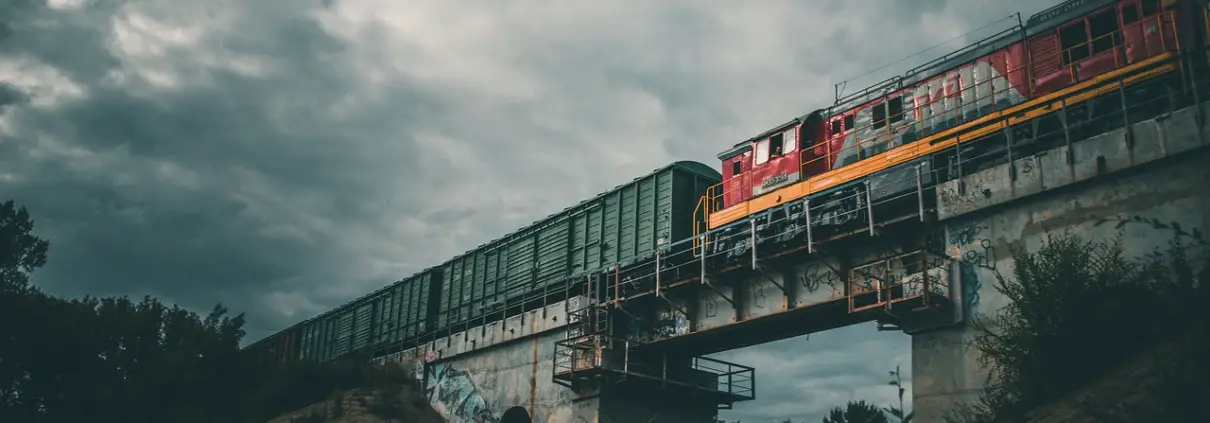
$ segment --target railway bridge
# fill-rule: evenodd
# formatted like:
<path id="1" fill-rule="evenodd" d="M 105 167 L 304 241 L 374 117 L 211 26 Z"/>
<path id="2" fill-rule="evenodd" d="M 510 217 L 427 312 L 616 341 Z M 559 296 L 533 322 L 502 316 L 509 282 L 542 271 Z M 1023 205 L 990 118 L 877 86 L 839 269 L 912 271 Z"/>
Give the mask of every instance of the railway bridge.
<path id="1" fill-rule="evenodd" d="M 1080 111 L 1064 109 L 1062 101 L 1046 104 L 1057 125 L 1030 124 L 1030 132 L 1006 128 L 997 148 L 972 149 L 957 167 L 958 176 L 930 183 L 927 168 L 900 183 L 917 187 L 898 197 L 865 204 L 870 208 L 849 218 L 861 221 L 849 232 L 796 234 L 799 243 L 770 249 L 756 224 L 747 234 L 752 240 L 721 252 L 708 247 L 719 240 L 696 238 L 686 257 L 658 257 L 647 278 L 623 277 L 621 272 L 577 282 L 563 301 L 537 305 L 505 319 L 462 327 L 376 360 L 404 362 L 424 380 L 430 403 L 452 422 L 713 422 L 718 411 L 757 397 L 757 372 L 777 372 L 706 358 L 708 354 L 875 320 L 880 330 L 900 330 L 912 335 L 913 406 L 919 422 L 938 422 L 955 401 L 974 399 L 988 377 L 967 345 L 974 333 L 969 323 L 976 313 L 993 313 L 1009 301 L 994 288 L 996 273 L 1010 274 L 1013 249 L 1035 250 L 1049 233 L 1068 231 L 1095 239 L 1121 234 L 1132 253 L 1146 252 L 1166 244 L 1169 235 L 1134 226 L 1096 225 L 1097 220 L 1137 214 L 1204 230 L 1210 226 L 1210 160 L 1205 121 L 1210 104 L 1199 100 L 1173 101 L 1174 96 L 1130 97 L 1110 82 L 1095 88 L 1102 98 L 1119 99 L 1124 106 L 1097 123 L 1072 119 Z M 731 266 L 707 268 L 713 254 L 729 257 Z"/>

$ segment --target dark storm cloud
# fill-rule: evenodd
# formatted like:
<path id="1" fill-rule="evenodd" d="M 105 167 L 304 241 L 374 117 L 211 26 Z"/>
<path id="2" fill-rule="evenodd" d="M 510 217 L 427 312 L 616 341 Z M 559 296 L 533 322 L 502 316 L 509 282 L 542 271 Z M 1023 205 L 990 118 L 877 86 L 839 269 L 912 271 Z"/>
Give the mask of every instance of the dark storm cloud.
<path id="1" fill-rule="evenodd" d="M 757 4 L 691 0 L 660 2 L 485 2 L 354 0 L 332 1 L 0 0 L 0 198 L 12 197 L 35 214 L 39 234 L 52 242 L 49 265 L 35 275 L 35 282 L 60 295 L 151 294 L 201 311 L 220 301 L 249 315 L 249 338 L 255 339 L 363 294 L 675 160 L 690 159 L 715 164 L 714 154 L 739 140 L 832 102 L 833 85 L 1021 9 L 1028 15 L 1050 2 L 767 1 Z M 802 351 L 796 341 L 733 353 L 736 361 L 763 369 L 761 401 L 732 413 L 729 418 L 812 415 L 852 398 L 885 395 L 886 351 L 905 351 L 905 339 L 864 328 L 815 336 Z M 923 61 L 959 46 L 955 43 L 920 56 Z M 889 68 L 900 72 L 913 64 L 907 61 Z"/>
<path id="2" fill-rule="evenodd" d="M 27 65 L 40 62 L 83 89 L 82 98 L 49 107 L 24 108 L 11 119 L 12 130 L 3 133 L 3 167 L 20 177 L 4 191 L 36 211 L 42 232 L 53 241 L 52 263 L 39 276 L 44 286 L 70 294 L 157 294 L 199 309 L 220 301 L 251 314 L 253 337 L 286 323 L 279 311 L 267 309 L 261 297 L 269 290 L 303 291 L 325 306 L 347 299 L 349 292 L 324 293 L 324 282 L 360 278 L 356 253 L 342 246 L 340 221 L 357 221 L 359 225 L 381 225 L 382 189 L 394 182 L 380 179 L 384 168 L 396 177 L 416 177 L 417 161 L 414 145 L 400 129 L 425 117 L 436 104 L 424 95 L 396 86 L 381 93 L 401 100 L 389 108 L 369 108 L 336 118 L 326 111 L 359 86 L 359 76 L 336 58 L 342 46 L 301 13 L 259 7 L 241 11 L 229 24 L 241 30 L 205 34 L 198 44 L 221 47 L 227 54 L 266 58 L 277 70 L 253 78 L 231 69 L 190 67 L 194 54 L 212 54 L 199 48 L 164 54 L 154 61 L 184 68 L 182 80 L 169 89 L 106 81 L 118 72 L 132 73 L 130 59 L 114 46 L 118 26 L 107 24 L 121 9 L 116 2 L 74 11 L 29 8 L 13 19 L 13 37 L 2 47 L 5 54 Z M 39 93 L 24 93 L 6 84 L 3 99 L 38 98 Z M 418 212 L 422 204 L 396 201 L 391 207 Z M 380 137 L 394 133 L 390 144 Z"/>

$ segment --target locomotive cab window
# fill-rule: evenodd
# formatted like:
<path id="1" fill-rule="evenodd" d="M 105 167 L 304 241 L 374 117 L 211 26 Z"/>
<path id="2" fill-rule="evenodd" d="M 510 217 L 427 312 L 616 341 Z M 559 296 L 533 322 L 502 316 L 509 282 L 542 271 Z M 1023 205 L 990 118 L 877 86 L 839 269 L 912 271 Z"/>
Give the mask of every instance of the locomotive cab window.
<path id="1" fill-rule="evenodd" d="M 770 147 L 768 138 L 757 143 L 756 148 L 755 159 L 754 165 L 760 165 L 766 163 L 769 159 Z"/>
<path id="2" fill-rule="evenodd" d="M 855 123 L 855 116 L 851 114 L 844 117 L 844 127 L 845 131 L 854 129 Z"/>
<path id="3" fill-rule="evenodd" d="M 1121 20 L 1123 25 L 1128 25 L 1135 22 L 1139 21 L 1139 17 L 1138 4 L 1128 4 L 1121 7 Z"/>
<path id="4" fill-rule="evenodd" d="M 783 143 L 783 154 L 787 154 L 791 153 L 795 151 L 797 147 L 797 135 L 796 128 L 792 128 L 782 133 L 784 134 Z"/>
<path id="5" fill-rule="evenodd" d="M 740 174 L 742 170 L 742 165 L 741 160 L 737 159 L 732 162 L 732 170 L 731 175 L 732 177 L 740 175 Z"/>
<path id="6" fill-rule="evenodd" d="M 1089 29 L 1091 34 L 1092 44 L 1092 54 L 1095 54 L 1110 50 L 1117 45 L 1118 18 L 1116 12 L 1116 8 L 1111 8 L 1095 15 L 1089 18 Z"/>
<path id="7" fill-rule="evenodd" d="M 842 131 L 842 119 L 836 119 L 831 122 L 831 130 L 830 135 L 834 136 L 840 134 Z"/>
<path id="8" fill-rule="evenodd" d="M 1160 7 L 1159 0 L 1141 0 L 1140 4 L 1142 12 L 1142 16 L 1146 17 L 1160 13 Z"/>
<path id="9" fill-rule="evenodd" d="M 886 126 L 887 108 L 886 103 L 880 103 L 874 106 L 872 112 L 873 116 L 873 120 L 872 127 L 877 130 Z"/>
<path id="10" fill-rule="evenodd" d="M 770 153 L 770 157 L 778 157 L 784 154 L 783 149 L 783 143 L 784 139 L 782 134 L 777 134 L 769 137 Z"/>
<path id="11" fill-rule="evenodd" d="M 903 98 L 898 96 L 888 100 L 887 105 L 890 122 L 898 122 L 903 120 Z"/>
<path id="12" fill-rule="evenodd" d="M 1089 57 L 1087 26 L 1085 20 L 1080 20 L 1065 27 L 1060 30 L 1060 38 L 1061 48 L 1064 53 L 1062 56 L 1063 64 L 1068 65 Z"/>

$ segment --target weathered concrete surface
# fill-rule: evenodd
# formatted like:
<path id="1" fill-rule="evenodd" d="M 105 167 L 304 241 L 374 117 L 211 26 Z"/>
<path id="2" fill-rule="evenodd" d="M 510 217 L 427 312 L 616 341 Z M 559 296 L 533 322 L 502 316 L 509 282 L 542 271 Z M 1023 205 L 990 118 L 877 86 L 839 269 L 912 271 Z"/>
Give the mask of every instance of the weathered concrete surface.
<path id="1" fill-rule="evenodd" d="M 502 419 L 506 414 L 523 413 L 535 423 L 608 423 L 656 421 L 674 423 L 714 422 L 716 404 L 695 400 L 681 400 L 655 391 L 644 395 L 606 390 L 596 396 L 580 398 L 568 388 L 557 384 L 552 380 L 556 342 L 567 337 L 567 312 L 563 301 L 534 311 L 440 338 L 422 346 L 384 357 L 379 361 L 398 361 L 411 368 L 418 379 L 423 381 L 426 399 L 450 423 L 510 423 Z"/>
<path id="2" fill-rule="evenodd" d="M 440 338 L 419 347 L 388 356 L 383 359 L 402 362 L 413 369 L 418 379 L 424 382 L 425 396 L 436 411 L 451 423 L 472 422 L 498 422 L 506 411 L 514 407 L 522 407 L 534 422 L 596 422 L 596 400 L 572 402 L 572 391 L 551 381 L 555 343 L 565 337 L 567 316 L 564 303 L 559 302 L 541 309 Z"/>
<path id="3" fill-rule="evenodd" d="M 939 211 L 945 221 L 947 249 L 955 259 L 955 297 L 961 298 L 959 313 L 964 317 L 995 312 L 1009 303 L 994 287 L 997 272 L 1009 275 L 1012 263 L 1010 250 L 1015 247 L 1035 252 L 1049 233 L 1066 231 L 1095 241 L 1121 235 L 1129 254 L 1142 254 L 1166 246 L 1172 234 L 1130 224 L 1118 231 L 1113 224 L 1093 226 L 1098 218 L 1139 215 L 1206 231 L 1210 224 L 1210 155 L 1197 131 L 1192 107 L 1155 120 L 1133 124 L 1134 146 L 1129 146 L 1124 129 L 1072 144 L 1074 163 L 1069 165 L 1064 161 L 1065 147 L 1016 161 L 1017 179 L 1011 180 L 1007 164 L 964 177 L 965 191 L 960 193 L 957 180 L 938 187 Z M 939 422 L 956 401 L 976 399 L 978 389 L 988 385 L 988 374 L 978 362 L 978 353 L 967 346 L 975 334 L 968 325 L 913 336 L 913 403 L 918 422 Z"/>

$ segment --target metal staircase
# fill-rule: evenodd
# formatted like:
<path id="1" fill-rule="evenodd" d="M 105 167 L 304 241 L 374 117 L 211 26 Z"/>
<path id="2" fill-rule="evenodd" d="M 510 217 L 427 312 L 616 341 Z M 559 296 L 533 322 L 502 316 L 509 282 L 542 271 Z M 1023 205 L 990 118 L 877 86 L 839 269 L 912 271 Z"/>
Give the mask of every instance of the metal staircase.
<path id="1" fill-rule="evenodd" d="M 653 388 L 677 390 L 712 400 L 721 408 L 728 409 L 736 402 L 755 399 L 754 368 L 709 358 L 671 359 L 666 352 L 646 350 L 642 342 L 622 338 L 613 334 L 611 305 L 601 302 L 591 279 L 586 284 L 583 294 L 567 300 L 568 322 L 566 338 L 556 342 L 554 358 L 553 381 L 577 392 L 598 393 L 606 387 L 625 384 L 631 389 Z"/>

